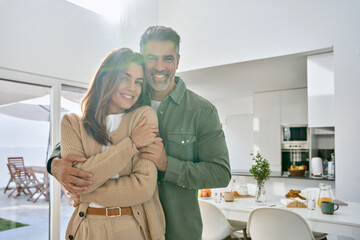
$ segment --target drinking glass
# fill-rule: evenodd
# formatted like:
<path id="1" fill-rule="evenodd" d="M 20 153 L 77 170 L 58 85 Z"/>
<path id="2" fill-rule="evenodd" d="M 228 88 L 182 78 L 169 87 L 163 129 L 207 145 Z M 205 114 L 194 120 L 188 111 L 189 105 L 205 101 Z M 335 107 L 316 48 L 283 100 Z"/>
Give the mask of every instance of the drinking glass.
<path id="1" fill-rule="evenodd" d="M 222 197 L 221 192 L 216 191 L 214 194 L 214 199 L 216 203 L 221 203 L 222 199 Z"/>
<path id="2" fill-rule="evenodd" d="M 311 191 L 309 191 L 306 196 L 307 208 L 309 210 L 314 210 L 316 207 L 316 196 L 315 192 Z"/>

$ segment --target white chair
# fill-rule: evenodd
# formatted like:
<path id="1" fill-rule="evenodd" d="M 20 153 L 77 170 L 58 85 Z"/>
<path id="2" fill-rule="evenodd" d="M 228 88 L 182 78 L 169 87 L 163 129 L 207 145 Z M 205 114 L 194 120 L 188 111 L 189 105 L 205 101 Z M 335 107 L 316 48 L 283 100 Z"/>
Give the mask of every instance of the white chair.
<path id="1" fill-rule="evenodd" d="M 309 226 L 305 220 L 298 214 L 287 209 L 275 208 L 262 207 L 255 209 L 250 213 L 247 226 L 247 230 L 250 235 L 252 240 L 290 240 L 316 240 Z"/>
<path id="2" fill-rule="evenodd" d="M 238 221 L 231 221 L 233 226 L 229 223 L 224 214 L 219 208 L 212 204 L 207 201 L 199 200 L 199 203 L 201 214 L 203 226 L 202 240 L 220 240 L 226 238 L 231 235 L 234 234 L 236 237 L 244 237 L 244 239 L 247 239 L 246 234 L 246 223 Z M 239 231 L 243 230 L 244 235 L 240 236 Z"/>

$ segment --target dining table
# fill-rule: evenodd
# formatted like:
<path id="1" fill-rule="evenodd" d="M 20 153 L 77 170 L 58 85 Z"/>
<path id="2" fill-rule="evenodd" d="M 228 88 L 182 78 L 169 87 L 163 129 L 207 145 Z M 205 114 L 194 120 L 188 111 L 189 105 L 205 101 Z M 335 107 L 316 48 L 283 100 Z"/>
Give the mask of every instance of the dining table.
<path id="1" fill-rule="evenodd" d="M 306 208 L 288 208 L 280 203 L 280 197 L 276 198 L 270 199 L 264 203 L 257 203 L 254 198 L 235 198 L 233 202 L 225 202 L 223 198 L 221 202 L 216 202 L 212 197 L 205 200 L 210 202 L 220 208 L 225 215 L 227 219 L 247 222 L 250 212 L 254 209 L 260 207 L 275 207 L 286 208 L 297 213 L 304 218 L 311 228 L 312 231 L 321 232 L 353 238 L 354 239 L 360 239 L 360 202 L 347 202 L 348 206 L 340 206 L 338 210 L 332 215 L 322 214 L 320 207 L 316 206 L 315 210 L 310 210 Z"/>

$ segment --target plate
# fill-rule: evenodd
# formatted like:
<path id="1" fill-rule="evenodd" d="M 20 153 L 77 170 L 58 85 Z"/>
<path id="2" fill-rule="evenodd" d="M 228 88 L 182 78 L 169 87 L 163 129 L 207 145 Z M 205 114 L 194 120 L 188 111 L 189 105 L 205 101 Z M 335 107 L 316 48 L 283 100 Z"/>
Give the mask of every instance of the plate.
<path id="1" fill-rule="evenodd" d="M 204 200 L 208 200 L 212 198 L 213 197 L 198 197 L 199 199 Z"/>

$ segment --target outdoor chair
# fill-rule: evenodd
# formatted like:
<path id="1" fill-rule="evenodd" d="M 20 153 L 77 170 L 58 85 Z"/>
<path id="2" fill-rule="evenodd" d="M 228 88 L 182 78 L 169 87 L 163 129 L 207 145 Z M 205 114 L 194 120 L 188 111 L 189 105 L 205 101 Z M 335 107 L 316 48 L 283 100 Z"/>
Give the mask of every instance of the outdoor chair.
<path id="1" fill-rule="evenodd" d="M 9 190 L 10 190 L 15 188 L 16 186 L 16 181 L 12 174 L 11 173 L 9 168 L 8 166 L 10 177 L 10 178 L 7 185 L 4 190 L 4 195 L 8 189 Z M 15 187 L 10 187 L 10 184 L 13 183 L 15 184 Z"/>
<path id="2" fill-rule="evenodd" d="M 12 179 L 13 177 L 16 186 L 15 187 L 12 192 L 8 195 L 8 197 L 12 196 L 12 194 L 16 192 L 15 198 L 19 196 L 22 192 L 26 195 L 27 194 L 26 191 L 30 194 L 32 194 L 29 188 L 29 183 L 28 178 L 24 170 L 25 169 L 18 169 L 16 166 L 16 165 L 8 163 L 7 165 L 11 176 Z"/>
<path id="3" fill-rule="evenodd" d="M 24 168 L 24 158 L 22 157 L 9 157 L 8 159 L 8 163 L 14 164 L 17 168 L 19 170 Z M 10 174 L 10 177 L 9 181 L 5 188 L 4 193 L 8 190 L 16 188 L 16 185 L 14 177 Z M 15 187 L 10 187 L 10 184 L 13 183 L 15 184 Z M 9 172 L 10 173 L 10 169 Z"/>
<path id="4" fill-rule="evenodd" d="M 30 198 L 28 198 L 28 201 L 33 201 L 34 203 L 43 195 L 46 199 L 46 193 L 48 185 L 48 184 L 47 180 L 43 179 L 43 181 L 39 181 L 35 174 L 35 173 L 31 167 L 30 166 L 27 170 L 28 182 L 28 187 L 31 188 L 35 188 L 35 192 L 31 194 Z M 36 196 L 35 196 L 36 194 L 40 194 Z"/>

